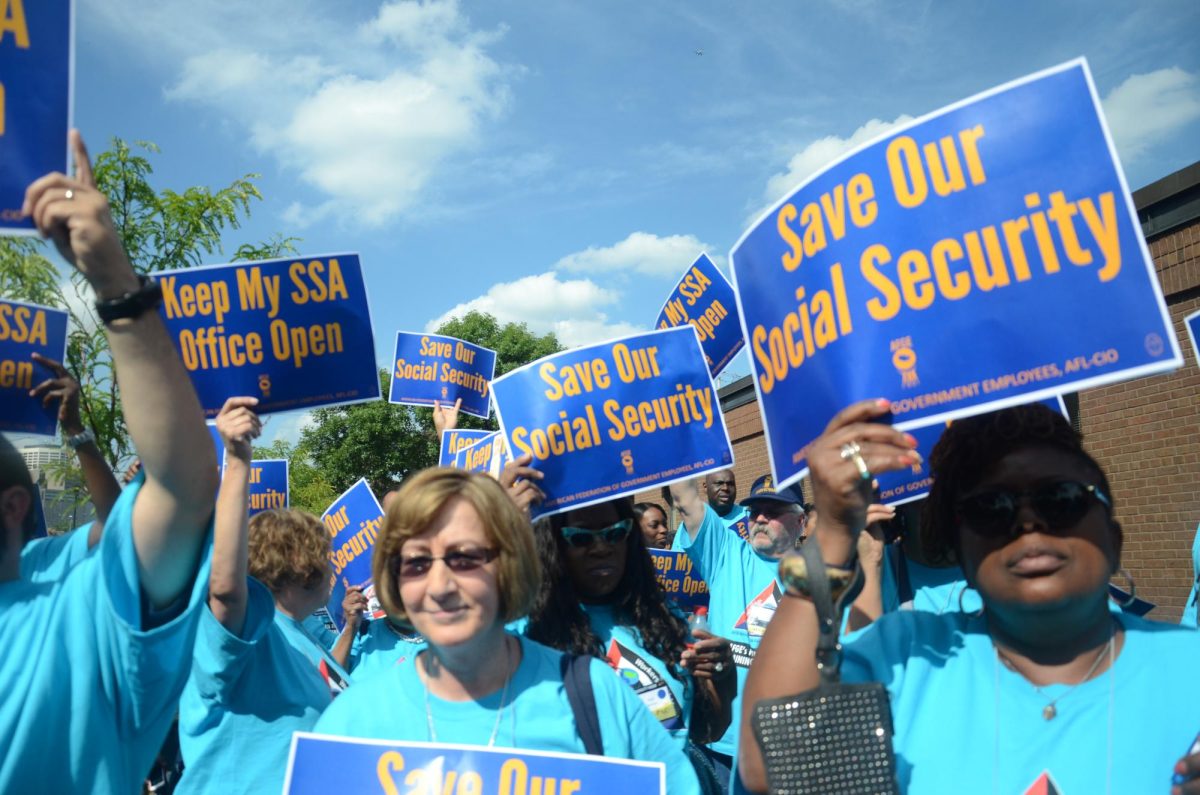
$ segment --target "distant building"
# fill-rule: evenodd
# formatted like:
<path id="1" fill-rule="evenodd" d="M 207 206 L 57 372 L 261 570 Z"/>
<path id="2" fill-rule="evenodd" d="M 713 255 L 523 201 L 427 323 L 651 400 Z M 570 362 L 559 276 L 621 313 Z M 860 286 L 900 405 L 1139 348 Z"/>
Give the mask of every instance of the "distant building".
<path id="1" fill-rule="evenodd" d="M 62 447 L 56 444 L 40 444 L 21 447 L 20 451 L 34 481 L 40 484 L 44 489 L 55 490 L 62 490 L 64 486 L 62 475 L 60 468 L 68 459 L 67 454 Z"/>

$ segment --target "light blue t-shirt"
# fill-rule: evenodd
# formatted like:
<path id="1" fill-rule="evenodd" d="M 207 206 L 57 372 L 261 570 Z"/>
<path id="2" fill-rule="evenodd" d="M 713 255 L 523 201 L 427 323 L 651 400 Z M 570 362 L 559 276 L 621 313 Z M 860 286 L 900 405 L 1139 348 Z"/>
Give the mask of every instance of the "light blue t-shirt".
<path id="1" fill-rule="evenodd" d="M 1183 611 L 1180 624 L 1192 627 L 1198 627 L 1198 611 L 1197 602 L 1200 597 L 1200 527 L 1198 525 L 1192 548 L 1193 574 L 1193 584 Z"/>
<path id="2" fill-rule="evenodd" d="M 452 702 L 427 694 L 416 665 L 398 665 L 357 684 L 336 700 L 317 722 L 315 733 L 399 741 L 434 741 L 486 746 L 496 726 L 495 746 L 583 754 L 586 750 L 574 726 L 573 714 L 561 676 L 561 653 L 521 636 L 522 659 L 509 684 L 506 703 L 501 705 L 501 689 L 476 701 Z M 605 756 L 664 763 L 669 794 L 699 793 L 699 785 L 692 766 L 682 751 L 642 704 L 631 688 L 622 683 L 604 662 L 593 659 L 590 672 Z M 428 716 L 432 717 L 434 736 L 430 734 Z"/>
<path id="3" fill-rule="evenodd" d="M 1196 676 L 1196 661 L 1200 658 L 1200 633 L 1119 613 L 1115 617 L 1125 629 L 1124 645 L 1111 670 L 1077 686 L 1053 685 L 1038 689 L 1000 662 L 983 620 L 957 611 L 938 615 L 926 612 L 903 611 L 886 615 L 844 642 L 843 680 L 849 682 L 882 681 L 890 693 L 899 783 L 907 795 L 975 792 L 1024 793 L 1046 772 L 1064 795 L 1080 793 L 1167 793 L 1175 762 L 1183 756 L 1200 728 L 1200 677 Z M 1046 721 L 1043 708 L 1058 695 L 1056 718 Z"/>
<path id="4" fill-rule="evenodd" d="M 726 529 L 736 533 L 738 537 L 745 541 L 748 537 L 749 527 L 749 511 L 744 505 L 734 505 L 729 513 L 722 517 L 713 510 L 713 513 Z M 675 551 L 683 551 L 687 548 L 686 538 L 687 534 L 685 529 L 681 523 L 673 539 L 671 549 Z"/>
<path id="5" fill-rule="evenodd" d="M 683 545 L 702 579 L 707 582 L 710 594 L 709 623 L 713 634 L 731 640 L 737 672 L 737 697 L 732 703 L 733 717 L 729 728 L 720 740 L 709 746 L 715 751 L 735 757 L 740 726 L 741 697 L 749 667 L 767 624 L 772 618 L 783 592 L 777 579 L 778 561 L 758 554 L 750 544 L 726 529 L 719 516 L 706 504 L 704 518 L 694 540 L 690 540 L 686 528 L 681 527 L 676 537 L 683 540 Z"/>
<path id="6" fill-rule="evenodd" d="M 689 674 L 681 669 L 682 681 L 673 676 L 664 661 L 650 654 L 642 644 L 640 632 L 632 628 L 616 624 L 613 607 L 604 605 L 581 605 L 588 617 L 593 631 L 601 641 L 609 664 L 623 681 L 632 689 L 665 729 L 677 740 L 681 748 L 686 745 L 694 694 L 694 687 Z"/>
<path id="7" fill-rule="evenodd" d="M 21 577 L 32 582 L 51 582 L 59 580 L 72 568 L 86 557 L 89 551 L 88 538 L 92 522 L 61 535 L 43 537 L 31 540 L 21 550 L 20 567 Z"/>
<path id="8" fill-rule="evenodd" d="M 252 578 L 247 578 L 249 588 L 245 621 L 240 638 L 225 628 L 207 608 L 203 611 L 190 675 L 179 703 L 179 737 L 185 768 L 177 793 L 244 792 L 278 792 L 282 790 L 292 732 L 310 730 L 323 710 L 330 704 L 335 690 L 328 679 L 330 669 L 345 677 L 324 649 L 293 619 L 276 610 L 270 590 Z"/>
<path id="9" fill-rule="evenodd" d="M 195 580 L 183 611 L 167 623 L 148 630 L 142 629 L 142 597 L 132 527 L 132 509 L 140 486 L 126 487 L 111 511 L 97 549 L 57 578 L 37 583 L 23 579 L 0 583 L 0 678 L 7 690 L 0 707 L 0 793 L 138 793 L 170 727 L 187 674 L 201 608 L 206 599 L 210 540 L 206 542 Z"/>
<path id="10" fill-rule="evenodd" d="M 326 607 L 322 607 L 304 619 L 302 623 L 305 630 L 327 651 L 332 651 L 339 637 L 339 633 L 331 615 Z"/>
<path id="11" fill-rule="evenodd" d="M 419 651 L 427 647 L 424 639 L 416 632 L 406 632 L 390 624 L 387 618 L 364 620 L 364 625 L 355 637 L 351 649 L 348 664 L 357 681 L 393 666 L 411 662 Z"/>
<path id="12" fill-rule="evenodd" d="M 913 561 L 904 556 L 902 549 L 896 546 L 885 548 L 882 583 L 882 608 L 885 613 L 900 610 L 917 610 L 939 614 L 951 611 L 977 612 L 983 604 L 977 592 L 967 585 L 960 566 L 931 567 Z M 900 592 L 901 575 L 896 569 L 898 565 L 905 566 L 912 599 L 902 600 Z"/>

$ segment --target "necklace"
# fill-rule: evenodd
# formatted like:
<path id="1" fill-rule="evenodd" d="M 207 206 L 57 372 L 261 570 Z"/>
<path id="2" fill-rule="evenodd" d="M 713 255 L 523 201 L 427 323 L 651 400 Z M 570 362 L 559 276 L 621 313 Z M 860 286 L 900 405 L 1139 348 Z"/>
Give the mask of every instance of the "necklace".
<path id="1" fill-rule="evenodd" d="M 515 672 L 509 671 L 502 690 L 500 704 L 497 711 L 497 715 L 487 744 L 489 748 L 494 746 L 503 714 L 506 705 L 509 686 Z M 437 743 L 437 736 L 431 706 L 429 685 L 421 671 L 421 666 L 417 665 L 417 670 L 425 685 L 424 700 L 430 742 Z M 505 637 L 506 671 L 511 667 L 511 652 L 507 634 Z"/>
<path id="2" fill-rule="evenodd" d="M 1080 680 L 1054 698 L 1049 700 L 1042 710 L 1043 718 L 1048 721 L 1053 720 L 1057 714 L 1056 703 L 1070 693 L 1081 684 L 1087 681 L 1091 678 L 1106 655 L 1111 659 L 1114 649 L 1115 635 L 1110 625 L 1110 636 L 1106 644 L 1100 649 L 1087 672 Z M 995 652 L 999 660 L 1010 670 L 1027 679 L 1017 668 L 1009 658 L 999 650 L 999 646 L 994 646 Z M 1044 699 L 1045 697 L 1042 687 L 1034 685 L 1035 692 Z"/>
<path id="3" fill-rule="evenodd" d="M 379 619 L 384 621 L 386 627 L 401 640 L 407 643 L 418 644 L 423 643 L 424 639 L 419 633 L 407 634 L 398 629 L 389 619 Z"/>

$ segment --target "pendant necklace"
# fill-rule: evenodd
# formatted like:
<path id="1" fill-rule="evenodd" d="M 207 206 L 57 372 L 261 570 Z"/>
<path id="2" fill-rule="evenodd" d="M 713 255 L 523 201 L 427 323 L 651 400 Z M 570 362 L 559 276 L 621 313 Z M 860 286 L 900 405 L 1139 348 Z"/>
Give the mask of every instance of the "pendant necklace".
<path id="1" fill-rule="evenodd" d="M 1056 703 L 1072 692 L 1081 684 L 1090 679 L 1106 656 L 1112 657 L 1115 641 L 1115 633 L 1110 629 L 1110 636 L 1107 642 L 1099 651 L 1089 669 L 1081 679 L 1054 698 L 1049 700 L 1042 710 L 1042 716 L 1047 721 L 1053 720 L 1057 714 Z M 1005 667 L 1029 681 L 1027 677 L 1021 673 L 1008 657 L 1001 652 L 998 647 L 994 646 L 997 657 L 1003 663 Z M 1047 698 L 1041 686 L 1033 685 L 1035 692 L 1043 698 Z"/>
<path id="2" fill-rule="evenodd" d="M 504 683 L 495 722 L 492 729 L 491 734 L 487 743 L 487 747 L 493 747 L 496 741 L 501 721 L 507 702 L 507 697 L 510 683 L 515 673 L 514 671 L 509 671 Z M 429 683 L 425 680 L 424 704 L 426 713 L 428 731 L 431 742 L 437 742 L 437 738 L 431 706 Z M 506 670 L 511 667 L 511 651 L 507 636 L 505 636 Z M 418 663 L 417 670 L 421 678 L 425 679 L 425 675 L 421 673 L 421 667 Z"/>

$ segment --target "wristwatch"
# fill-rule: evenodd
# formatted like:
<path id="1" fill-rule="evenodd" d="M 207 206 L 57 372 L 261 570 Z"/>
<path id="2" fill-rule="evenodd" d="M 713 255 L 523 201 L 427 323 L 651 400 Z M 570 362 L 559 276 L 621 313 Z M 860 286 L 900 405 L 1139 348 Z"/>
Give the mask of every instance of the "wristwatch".
<path id="1" fill-rule="evenodd" d="M 80 433 L 69 436 L 65 442 L 74 450 L 78 450 L 82 445 L 95 441 L 95 434 L 91 428 L 87 428 Z"/>
<path id="2" fill-rule="evenodd" d="M 108 324 L 116 320 L 136 318 L 149 310 L 156 308 L 162 299 L 162 289 L 160 284 L 150 276 L 138 274 L 139 289 L 111 299 L 97 300 L 95 304 L 97 312 L 102 322 Z"/>

